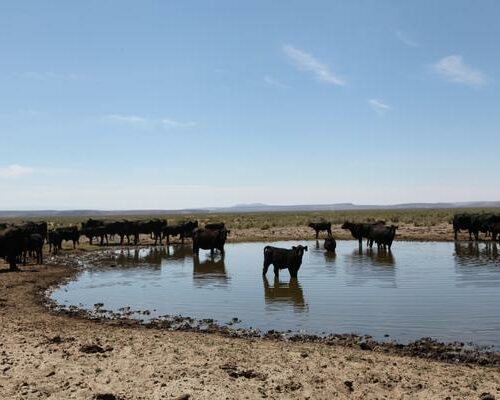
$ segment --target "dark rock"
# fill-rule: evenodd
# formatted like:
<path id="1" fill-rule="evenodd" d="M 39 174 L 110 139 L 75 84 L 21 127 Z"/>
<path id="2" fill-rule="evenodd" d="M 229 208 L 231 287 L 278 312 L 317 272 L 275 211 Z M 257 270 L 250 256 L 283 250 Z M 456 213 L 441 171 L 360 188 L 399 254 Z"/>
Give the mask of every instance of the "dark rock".
<path id="1" fill-rule="evenodd" d="M 353 385 L 353 381 L 346 380 L 345 382 L 344 380 L 344 385 L 346 386 L 349 391 L 353 391 L 354 389 Z"/>
<path id="2" fill-rule="evenodd" d="M 84 344 L 86 345 L 82 345 L 79 350 L 84 353 L 91 354 L 100 353 L 104 353 L 106 350 L 100 346 L 96 344 Z"/>
<path id="3" fill-rule="evenodd" d="M 122 398 L 110 393 L 105 393 L 103 394 L 97 394 L 94 396 L 94 400 L 122 400 Z"/>
<path id="4" fill-rule="evenodd" d="M 188 394 L 184 394 L 182 395 L 177 397 L 173 400 L 188 400 L 191 396 Z"/>
<path id="5" fill-rule="evenodd" d="M 484 392 L 484 393 L 481 394 L 479 398 L 481 400 L 495 400 L 495 396 L 492 395 L 492 394 Z"/>

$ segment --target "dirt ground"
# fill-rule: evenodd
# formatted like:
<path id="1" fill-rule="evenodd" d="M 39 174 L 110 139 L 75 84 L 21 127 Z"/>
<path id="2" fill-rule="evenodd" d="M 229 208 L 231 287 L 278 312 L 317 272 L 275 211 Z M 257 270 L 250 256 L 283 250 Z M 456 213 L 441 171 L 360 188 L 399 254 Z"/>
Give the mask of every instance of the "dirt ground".
<path id="1" fill-rule="evenodd" d="M 450 364 L 418 358 L 398 356 L 346 347 L 312 343 L 296 343 L 251 338 L 230 338 L 215 334 L 170 331 L 142 326 L 120 326 L 111 322 L 103 323 L 51 313 L 42 303 L 44 289 L 72 276 L 75 271 L 70 267 L 45 265 L 21 267 L 22 272 L 8 272 L 6 265 L 0 265 L 0 399 L 262 399 L 481 399 L 500 398 L 500 369 L 474 365 Z"/>

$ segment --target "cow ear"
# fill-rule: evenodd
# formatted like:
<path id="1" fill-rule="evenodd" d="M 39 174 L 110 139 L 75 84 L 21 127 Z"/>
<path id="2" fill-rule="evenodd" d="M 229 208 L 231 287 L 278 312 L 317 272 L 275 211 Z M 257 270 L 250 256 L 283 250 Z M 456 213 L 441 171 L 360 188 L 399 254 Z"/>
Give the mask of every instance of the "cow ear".
<path id="1" fill-rule="evenodd" d="M 292 246 L 292 250 L 297 250 L 297 246 Z"/>
<path id="2" fill-rule="evenodd" d="M 307 251 L 308 251 L 308 246 L 305 246 L 304 250 Z"/>

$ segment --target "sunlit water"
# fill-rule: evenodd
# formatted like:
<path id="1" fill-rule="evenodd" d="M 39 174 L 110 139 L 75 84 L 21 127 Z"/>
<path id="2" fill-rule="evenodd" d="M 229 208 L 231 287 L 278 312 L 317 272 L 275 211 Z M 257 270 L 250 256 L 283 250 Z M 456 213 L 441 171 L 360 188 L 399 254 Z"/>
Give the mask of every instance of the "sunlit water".
<path id="1" fill-rule="evenodd" d="M 358 249 L 356 241 L 338 241 L 336 256 L 329 255 L 314 242 L 277 242 L 272 245 L 288 248 L 296 244 L 309 245 L 297 280 L 290 280 L 288 271 L 282 270 L 278 282 L 271 267 L 266 277 L 262 278 L 263 243 L 227 244 L 224 260 L 218 254 L 211 260 L 208 252 L 201 251 L 199 259 L 192 257 L 190 247 L 172 246 L 165 248 L 117 251 L 107 256 L 97 265 L 88 265 L 76 279 L 50 294 L 58 303 L 93 309 L 95 303 L 104 303 L 104 308 L 115 311 L 123 307 L 151 311 L 150 315 L 137 317 L 143 319 L 168 314 L 214 319 L 223 324 L 235 317 L 241 320 L 237 327 L 251 327 L 263 330 L 302 331 L 310 333 L 348 333 L 369 334 L 378 339 L 389 338 L 404 343 L 427 335 L 441 341 L 463 341 L 500 348 L 500 260 L 496 244 L 396 242 L 391 253 Z"/>

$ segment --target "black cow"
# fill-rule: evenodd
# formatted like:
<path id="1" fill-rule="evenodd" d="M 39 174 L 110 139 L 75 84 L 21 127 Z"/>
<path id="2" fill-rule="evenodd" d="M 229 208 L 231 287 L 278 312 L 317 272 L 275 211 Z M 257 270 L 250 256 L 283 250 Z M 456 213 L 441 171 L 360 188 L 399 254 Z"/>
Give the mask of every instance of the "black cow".
<path id="1" fill-rule="evenodd" d="M 80 233 L 77 227 L 75 226 L 71 226 L 67 227 L 58 227 L 53 231 L 57 232 L 61 240 L 61 242 L 59 245 L 59 249 L 62 249 L 62 241 L 71 241 L 73 242 L 73 246 L 74 250 L 76 248 L 76 244 L 79 244 Z M 50 244 L 50 239 L 49 241 L 49 246 Z"/>
<path id="2" fill-rule="evenodd" d="M 30 254 L 34 254 L 36 258 L 36 262 L 39 264 L 43 264 L 43 251 L 44 239 L 41 234 L 36 233 L 34 234 L 30 234 L 24 237 L 23 260 L 23 265 L 26 265 L 27 255 Z"/>
<path id="3" fill-rule="evenodd" d="M 307 226 L 315 230 L 316 236 L 316 240 L 318 240 L 320 230 L 321 231 L 326 231 L 328 235 L 328 236 L 332 236 L 331 226 L 331 222 L 310 222 Z"/>
<path id="4" fill-rule="evenodd" d="M 33 234 L 40 234 L 45 242 L 46 238 L 47 240 L 48 228 L 47 222 L 37 222 L 29 221 L 15 226 L 22 230 L 26 235 Z"/>
<path id="5" fill-rule="evenodd" d="M 192 234 L 193 242 L 193 253 L 198 256 L 199 252 L 199 249 L 209 250 L 213 256 L 215 249 L 219 250 L 224 255 L 224 247 L 227 236 L 230 232 L 224 228 L 219 230 L 199 229 L 195 229 Z"/>
<path id="6" fill-rule="evenodd" d="M 336 248 L 336 242 L 333 236 L 329 236 L 325 239 L 324 244 L 325 251 L 326 250 L 330 252 L 335 252 Z"/>
<path id="7" fill-rule="evenodd" d="M 157 245 L 158 240 L 161 246 L 162 242 L 163 234 L 164 229 L 168 226 L 166 220 L 158 219 L 152 219 L 154 220 L 135 221 L 131 224 L 133 232 L 134 239 L 134 243 L 137 244 L 139 240 L 139 234 L 147 234 L 151 235 L 154 240 L 154 245 Z"/>
<path id="8" fill-rule="evenodd" d="M 9 264 L 11 272 L 18 270 L 17 265 L 17 261 L 21 256 L 23 252 L 24 248 L 24 240 L 25 234 L 22 229 L 15 227 L 8 227 L 0 232 L 0 257 L 4 257 Z"/>
<path id="9" fill-rule="evenodd" d="M 470 219 L 469 236 L 473 235 L 475 240 L 478 241 L 479 239 L 479 233 L 485 233 L 486 237 L 490 236 L 491 232 L 491 225 L 497 222 L 500 222 L 500 216 L 493 214 L 488 213 L 484 214 L 471 214 Z"/>
<path id="10" fill-rule="evenodd" d="M 296 278 L 301 265 L 304 252 L 308 250 L 307 246 L 298 245 L 300 246 L 293 246 L 292 249 L 286 249 L 269 246 L 264 247 L 264 252 L 263 275 L 267 275 L 266 274 L 270 265 L 273 264 L 275 276 L 279 276 L 279 269 L 288 269 L 291 277 Z"/>
<path id="11" fill-rule="evenodd" d="M 85 222 L 81 222 L 81 233 L 86 236 L 89 240 L 91 246 L 93 243 L 93 238 L 100 238 L 100 245 L 103 245 L 105 239 L 108 243 L 108 237 L 106 231 L 105 222 L 100 220 L 95 220 L 90 218 Z"/>
<path id="12" fill-rule="evenodd" d="M 221 223 L 211 223 L 205 224 L 205 229 L 216 230 L 224 229 L 225 227 L 225 223 L 223 222 L 219 222 Z"/>
<path id="13" fill-rule="evenodd" d="M 471 225 L 472 216 L 470 214 L 466 214 L 462 213 L 463 214 L 458 214 L 454 215 L 452 225 L 453 223 L 454 235 L 454 239 L 458 241 L 458 234 L 462 230 L 468 230 L 469 234 L 469 239 L 472 240 L 472 236 Z"/>
<path id="14" fill-rule="evenodd" d="M 60 233 L 59 234 L 56 230 L 52 230 L 48 232 L 48 236 L 47 240 L 49 245 L 49 251 L 54 254 L 57 254 L 60 249 L 62 249 L 62 239 Z"/>
<path id="15" fill-rule="evenodd" d="M 496 241 L 500 239 L 500 235 L 499 237 L 500 231 L 500 222 L 495 222 L 490 225 L 491 235 L 491 237 L 492 241 Z"/>
<path id="16" fill-rule="evenodd" d="M 370 227 L 369 236 L 369 243 L 370 249 L 373 245 L 373 242 L 375 242 L 380 250 L 381 248 L 390 250 L 395 236 L 396 231 L 399 227 L 394 225 L 387 226 L 380 224 L 374 224 Z"/>
<path id="17" fill-rule="evenodd" d="M 379 221 L 372 223 L 353 223 L 345 221 L 341 228 L 346 229 L 350 231 L 352 236 L 359 241 L 359 247 L 362 247 L 362 242 L 363 238 L 369 239 L 370 230 L 372 226 L 377 225 L 385 225 L 385 221 Z"/>
<path id="18" fill-rule="evenodd" d="M 170 236 L 179 236 L 184 245 L 184 239 L 187 238 L 192 237 L 194 230 L 198 228 L 198 221 L 187 221 L 185 222 L 181 222 L 176 225 L 166 226 L 162 229 L 163 237 L 167 237 L 167 244 L 171 243 L 170 242 Z"/>

